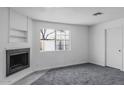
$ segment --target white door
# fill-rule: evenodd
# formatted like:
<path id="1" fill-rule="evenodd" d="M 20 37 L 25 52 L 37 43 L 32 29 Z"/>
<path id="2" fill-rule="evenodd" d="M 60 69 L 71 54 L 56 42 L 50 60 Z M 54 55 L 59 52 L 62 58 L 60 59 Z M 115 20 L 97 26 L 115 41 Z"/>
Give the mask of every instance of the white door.
<path id="1" fill-rule="evenodd" d="M 114 68 L 121 69 L 122 69 L 122 27 L 116 27 L 108 29 L 107 30 L 107 64 L 106 65 Z"/>

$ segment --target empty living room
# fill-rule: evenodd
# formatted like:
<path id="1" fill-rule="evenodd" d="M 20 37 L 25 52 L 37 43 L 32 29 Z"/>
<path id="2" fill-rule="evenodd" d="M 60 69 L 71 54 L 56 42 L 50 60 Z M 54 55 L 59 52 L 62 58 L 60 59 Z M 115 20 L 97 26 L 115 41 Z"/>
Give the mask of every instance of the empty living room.
<path id="1" fill-rule="evenodd" d="M 6 85 L 13 86 L 21 85 L 32 86 L 41 85 L 39 86 L 48 85 L 65 85 L 76 85 L 103 85 L 107 86 L 114 85 L 124 85 L 124 7 L 99 7 L 85 7 L 81 6 L 77 7 L 73 6 L 70 7 L 66 6 L 39 6 L 33 7 L 33 5 L 27 7 L 23 6 L 16 7 L 15 5 L 11 6 L 6 6 L 0 7 L 0 86 Z M 23 88 L 18 90 L 14 92 L 19 92 L 22 93 Z M 48 90 L 51 92 L 47 86 L 46 90 Z M 74 88 L 71 86 L 70 90 Z M 44 87 L 40 90 L 45 89 Z M 63 93 L 60 89 L 59 91 Z M 57 89 L 57 86 L 54 88 Z M 16 90 L 16 88 L 12 87 Z"/>

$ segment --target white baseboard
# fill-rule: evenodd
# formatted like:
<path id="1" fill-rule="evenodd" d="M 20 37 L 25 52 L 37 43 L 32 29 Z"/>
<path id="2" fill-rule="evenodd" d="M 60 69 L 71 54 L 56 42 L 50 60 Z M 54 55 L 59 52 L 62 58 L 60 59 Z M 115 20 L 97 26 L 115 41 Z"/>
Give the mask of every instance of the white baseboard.
<path id="1" fill-rule="evenodd" d="M 91 63 L 102 66 L 105 66 L 105 62 L 96 61 L 92 60 L 89 60 L 89 63 Z"/>
<path id="2" fill-rule="evenodd" d="M 41 65 L 36 65 L 35 67 L 35 71 L 41 70 L 45 70 L 57 68 L 64 67 L 68 66 L 81 64 L 88 63 L 87 59 L 86 61 L 82 60 L 80 62 L 76 63 L 71 62 L 73 63 L 71 64 L 67 64 L 54 66 L 44 67 Z"/>

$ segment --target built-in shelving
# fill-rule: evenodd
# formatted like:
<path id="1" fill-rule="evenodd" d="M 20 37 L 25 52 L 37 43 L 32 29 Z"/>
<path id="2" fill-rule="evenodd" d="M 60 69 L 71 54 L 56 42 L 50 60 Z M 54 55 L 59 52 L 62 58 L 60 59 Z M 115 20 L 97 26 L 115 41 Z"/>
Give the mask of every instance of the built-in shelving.
<path id="1" fill-rule="evenodd" d="M 15 42 L 20 43 L 21 42 L 26 43 L 28 40 L 28 17 L 26 16 L 22 16 L 24 15 L 19 14 L 14 11 L 10 9 L 10 23 L 9 27 L 10 25 L 9 30 L 9 42 L 12 43 L 10 42 Z"/>
<path id="2" fill-rule="evenodd" d="M 15 29 L 17 30 L 13 29 L 11 30 L 10 31 L 9 38 L 9 42 L 19 42 L 17 43 L 22 42 L 27 42 L 27 41 L 28 37 L 27 39 L 28 35 L 27 37 L 28 31 L 20 30 L 19 30 Z"/>

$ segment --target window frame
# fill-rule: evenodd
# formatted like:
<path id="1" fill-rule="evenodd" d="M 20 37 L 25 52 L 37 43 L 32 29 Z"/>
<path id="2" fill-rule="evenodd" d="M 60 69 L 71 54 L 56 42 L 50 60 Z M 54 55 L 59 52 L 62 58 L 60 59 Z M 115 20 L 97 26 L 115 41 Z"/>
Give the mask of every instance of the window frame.
<path id="1" fill-rule="evenodd" d="M 61 31 L 62 29 L 52 29 L 54 30 L 55 30 L 55 40 L 54 38 L 55 44 L 55 50 L 53 51 L 47 51 L 41 50 L 41 46 L 40 48 L 40 52 L 60 52 L 71 51 L 71 31 L 70 30 L 62 30 L 64 31 L 69 31 L 69 35 L 66 36 L 69 36 L 69 49 L 59 50 L 56 49 L 56 40 L 57 42 L 56 37 L 56 33 L 57 31 Z M 53 28 L 40 28 L 43 29 L 51 29 Z M 40 43 L 41 45 L 41 41 L 42 41 L 40 37 Z M 66 45 L 65 43 L 64 48 Z M 41 33 L 41 32 L 40 31 L 40 33 Z M 49 40 L 49 39 L 48 38 L 48 40 Z M 52 39 L 51 38 L 51 40 L 52 40 Z M 66 42 L 66 39 L 65 40 Z"/>

